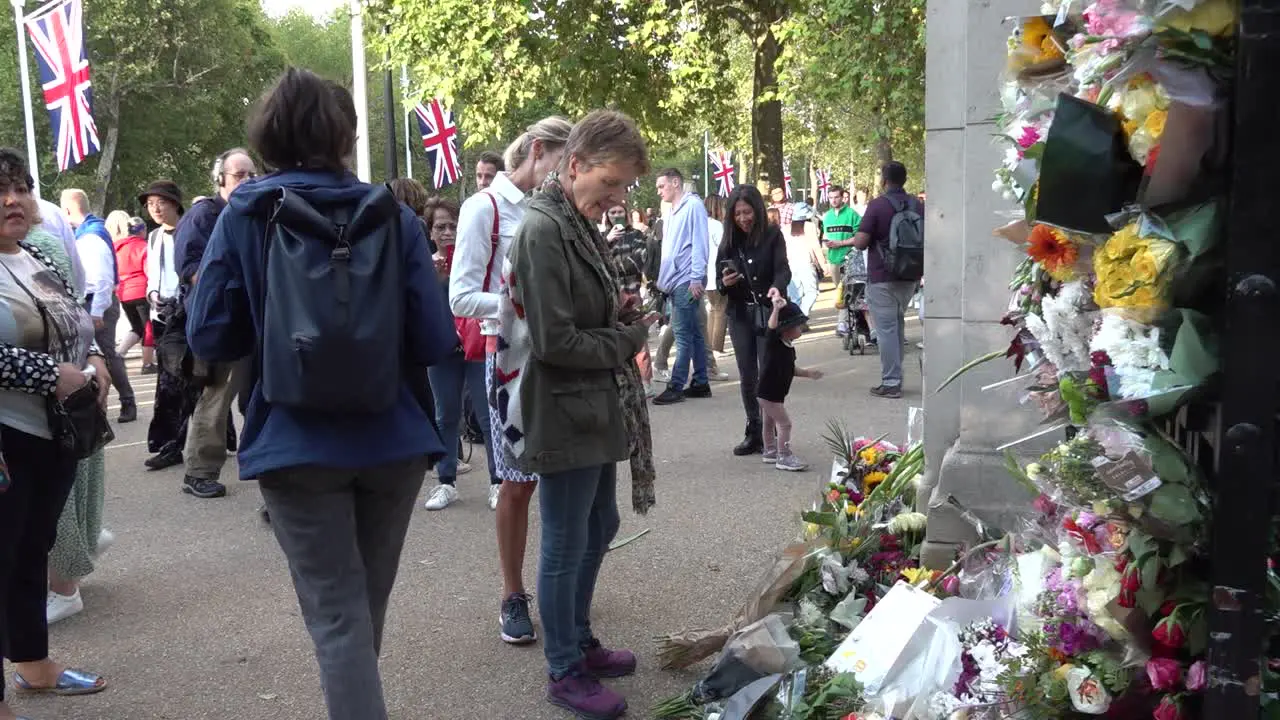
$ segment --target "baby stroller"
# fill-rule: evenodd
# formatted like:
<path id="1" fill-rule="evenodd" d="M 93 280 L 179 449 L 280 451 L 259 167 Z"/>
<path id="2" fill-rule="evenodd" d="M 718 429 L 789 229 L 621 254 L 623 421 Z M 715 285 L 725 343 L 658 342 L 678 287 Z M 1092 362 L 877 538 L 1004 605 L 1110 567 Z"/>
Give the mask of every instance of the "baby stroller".
<path id="1" fill-rule="evenodd" d="M 843 346 L 850 354 L 863 354 L 872 341 L 865 295 L 867 283 L 867 274 L 865 258 L 865 251 L 854 249 L 847 256 L 843 264 L 842 299 L 843 309 L 839 312 L 838 327 L 844 329 Z"/>

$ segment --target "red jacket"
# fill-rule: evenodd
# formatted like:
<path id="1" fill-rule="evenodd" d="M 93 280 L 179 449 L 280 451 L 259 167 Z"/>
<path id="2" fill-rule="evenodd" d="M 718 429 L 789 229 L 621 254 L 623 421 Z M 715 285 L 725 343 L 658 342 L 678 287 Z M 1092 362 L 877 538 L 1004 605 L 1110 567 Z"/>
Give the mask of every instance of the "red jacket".
<path id="1" fill-rule="evenodd" d="M 118 297 L 123 302 L 145 298 L 147 293 L 147 279 L 145 268 L 147 253 L 147 244 L 144 236 L 130 236 L 115 241 L 115 249 L 117 260 L 119 282 L 117 288 Z"/>

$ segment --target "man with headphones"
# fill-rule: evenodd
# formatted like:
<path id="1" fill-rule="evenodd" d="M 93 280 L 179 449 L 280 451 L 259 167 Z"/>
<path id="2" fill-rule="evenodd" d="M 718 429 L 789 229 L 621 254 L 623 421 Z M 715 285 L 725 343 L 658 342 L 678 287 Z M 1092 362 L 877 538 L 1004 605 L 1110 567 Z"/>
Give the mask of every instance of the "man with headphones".
<path id="1" fill-rule="evenodd" d="M 226 487 L 218 481 L 227 451 L 230 408 L 247 373 L 247 359 L 230 365 L 211 366 L 208 381 L 190 418 L 184 456 L 186 471 L 182 491 L 199 498 L 218 498 L 226 495 Z M 198 280 L 198 270 L 213 229 L 232 192 L 242 184 L 257 177 L 257 168 L 247 150 L 235 148 L 220 154 L 213 165 L 212 178 L 216 191 L 214 195 L 193 205 L 178 228 L 175 243 L 175 252 L 179 262 L 179 273 L 185 298 Z"/>

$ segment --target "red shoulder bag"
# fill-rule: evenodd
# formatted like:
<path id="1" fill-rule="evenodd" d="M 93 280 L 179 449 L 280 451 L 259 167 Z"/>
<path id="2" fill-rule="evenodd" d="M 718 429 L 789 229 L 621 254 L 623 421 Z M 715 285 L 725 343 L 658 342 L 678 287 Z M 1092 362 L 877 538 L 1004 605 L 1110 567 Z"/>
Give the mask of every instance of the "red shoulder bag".
<path id="1" fill-rule="evenodd" d="M 481 334 L 480 320 L 476 318 L 455 318 L 455 327 L 460 339 L 465 359 L 469 361 L 475 361 L 484 360 L 486 355 L 486 338 Z M 492 194 L 485 192 L 493 207 L 494 215 L 490 238 L 490 257 L 486 266 L 483 284 L 483 292 L 489 293 L 492 270 L 498 251 L 500 242 L 499 227 L 499 214 L 496 200 Z"/>

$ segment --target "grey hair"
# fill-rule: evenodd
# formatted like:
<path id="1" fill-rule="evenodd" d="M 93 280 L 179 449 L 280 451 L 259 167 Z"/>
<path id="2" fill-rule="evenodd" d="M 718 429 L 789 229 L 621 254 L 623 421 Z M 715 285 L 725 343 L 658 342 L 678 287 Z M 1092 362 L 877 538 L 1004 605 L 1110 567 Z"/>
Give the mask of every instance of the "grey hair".
<path id="1" fill-rule="evenodd" d="M 546 148 L 555 149 L 563 147 L 567 142 L 573 126 L 568 120 L 560 116 L 549 116 L 528 127 L 524 133 L 509 145 L 504 154 L 504 162 L 508 172 L 513 172 L 529 158 L 535 140 L 541 141 Z"/>

